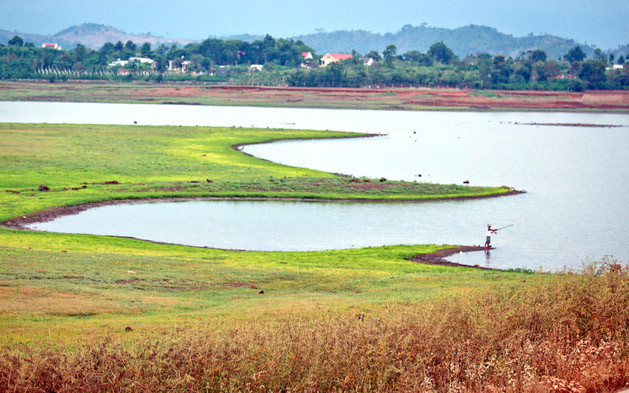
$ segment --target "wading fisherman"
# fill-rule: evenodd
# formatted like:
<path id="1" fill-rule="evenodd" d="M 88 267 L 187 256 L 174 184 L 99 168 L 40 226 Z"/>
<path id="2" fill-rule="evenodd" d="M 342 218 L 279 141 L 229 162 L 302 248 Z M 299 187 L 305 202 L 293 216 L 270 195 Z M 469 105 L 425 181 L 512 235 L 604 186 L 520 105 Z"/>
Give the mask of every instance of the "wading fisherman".
<path id="1" fill-rule="evenodd" d="M 487 249 L 491 248 L 491 235 L 493 234 L 497 234 L 497 230 L 493 229 L 489 223 L 487 226 L 486 239 L 486 241 L 484 247 Z"/>

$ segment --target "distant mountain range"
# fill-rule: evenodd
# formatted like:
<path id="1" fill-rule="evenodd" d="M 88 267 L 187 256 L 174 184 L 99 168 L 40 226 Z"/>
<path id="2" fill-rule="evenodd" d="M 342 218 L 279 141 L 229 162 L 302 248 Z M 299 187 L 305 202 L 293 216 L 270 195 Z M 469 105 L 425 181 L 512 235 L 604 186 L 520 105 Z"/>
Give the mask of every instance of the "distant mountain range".
<path id="1" fill-rule="evenodd" d="M 381 52 L 390 44 L 396 45 L 398 54 L 411 50 L 427 51 L 434 42 L 442 41 L 461 58 L 474 53 L 487 52 L 493 55 L 500 54 L 515 56 L 530 49 L 543 49 L 550 59 L 556 59 L 565 54 L 570 49 L 578 44 L 591 57 L 595 47 L 569 39 L 546 34 L 518 37 L 500 32 L 493 27 L 470 25 L 453 29 L 434 27 L 423 24 L 417 26 L 407 25 L 394 33 L 379 34 L 363 30 L 347 31 L 321 32 L 289 38 L 301 40 L 321 54 L 328 53 L 350 53 L 353 49 L 363 54 L 373 49 Z M 65 29 L 53 35 L 43 35 L 0 30 L 0 43 L 6 44 L 13 36 L 18 35 L 26 42 L 32 42 L 39 47 L 44 42 L 55 42 L 68 49 L 74 48 L 78 42 L 93 49 L 99 49 L 105 42 L 132 41 L 139 44 L 148 42 L 155 46 L 163 43 L 169 45 L 175 43 L 180 46 L 201 40 L 163 38 L 149 34 L 129 34 L 115 27 L 89 23 Z M 215 38 L 223 39 L 238 39 L 246 41 L 253 41 L 264 37 L 259 35 L 242 34 Z M 629 44 L 605 51 L 614 54 L 617 58 L 621 55 L 626 57 L 629 53 Z"/>
<path id="2" fill-rule="evenodd" d="M 116 43 L 118 40 L 124 43 L 130 40 L 136 43 L 142 43 L 147 42 L 151 43 L 154 47 L 160 44 L 171 44 L 176 43 L 181 47 L 196 40 L 174 39 L 156 36 L 149 33 L 143 34 L 129 34 L 121 30 L 114 27 L 90 23 L 86 23 L 78 26 L 73 26 L 63 30 L 53 35 L 44 35 L 0 30 L 0 43 L 5 44 L 16 35 L 20 36 L 25 42 L 31 42 L 40 47 L 43 42 L 56 42 L 65 49 L 72 49 L 79 43 L 85 46 L 93 49 L 97 49 L 107 42 Z"/>
<path id="3" fill-rule="evenodd" d="M 522 52 L 534 49 L 543 49 L 547 54 L 549 59 L 557 59 L 578 44 L 590 56 L 594 51 L 594 47 L 572 40 L 546 34 L 518 37 L 500 32 L 492 27 L 472 25 L 451 29 L 422 25 L 416 26 L 406 25 L 396 33 L 377 34 L 362 30 L 354 31 L 338 31 L 326 33 L 318 33 L 294 37 L 303 41 L 318 51 L 350 52 L 353 48 L 362 54 L 372 49 L 382 51 L 387 45 L 396 44 L 398 55 L 410 50 L 418 50 L 425 53 L 435 42 L 442 41 L 449 47 L 461 58 L 469 54 L 474 54 L 480 52 L 487 52 L 493 55 L 502 54 L 515 57 Z"/>

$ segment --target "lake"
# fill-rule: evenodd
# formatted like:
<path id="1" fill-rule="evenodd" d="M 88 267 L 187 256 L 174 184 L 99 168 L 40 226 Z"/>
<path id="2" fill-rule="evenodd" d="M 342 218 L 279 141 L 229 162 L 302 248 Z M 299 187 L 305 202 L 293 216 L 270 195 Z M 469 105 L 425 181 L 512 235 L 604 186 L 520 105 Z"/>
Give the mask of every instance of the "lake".
<path id="1" fill-rule="evenodd" d="M 245 152 L 281 163 L 353 175 L 443 183 L 461 183 L 467 179 L 471 185 L 506 185 L 526 190 L 526 194 L 482 200 L 410 203 L 314 203 L 247 201 L 218 201 L 175 203 L 150 203 L 101 207 L 51 222 L 33 225 L 35 229 L 69 232 L 92 233 L 107 228 L 107 234 L 129 236 L 158 241 L 223 248 L 259 250 L 312 250 L 399 244 L 443 243 L 452 244 L 483 244 L 486 223 L 498 227 L 515 224 L 494 236 L 493 243 L 497 248 L 488 255 L 481 253 L 460 254 L 449 259 L 457 262 L 502 268 L 515 267 L 559 269 L 563 266 L 578 267 L 583 261 L 599 259 L 610 253 L 626 264 L 629 253 L 629 125 L 629 116 L 620 114 L 505 112 L 410 112 L 271 108 L 7 102 L 0 105 L 0 122 L 203 125 L 321 129 L 381 133 L 387 135 L 375 138 L 313 141 L 291 141 L 244 147 Z M 618 125 L 622 127 L 593 127 L 559 126 L 560 124 Z M 128 223 L 146 223 L 144 232 Z M 96 228 L 82 228 L 81 220 Z M 160 217 L 158 221 L 150 221 L 151 215 Z M 531 123 L 552 123 L 556 125 L 536 125 Z"/>

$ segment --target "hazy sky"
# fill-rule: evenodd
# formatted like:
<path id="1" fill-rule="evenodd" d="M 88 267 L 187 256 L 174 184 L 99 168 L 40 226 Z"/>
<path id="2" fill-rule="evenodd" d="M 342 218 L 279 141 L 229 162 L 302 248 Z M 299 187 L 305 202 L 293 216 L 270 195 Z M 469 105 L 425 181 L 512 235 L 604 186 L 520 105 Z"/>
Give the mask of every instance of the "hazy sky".
<path id="1" fill-rule="evenodd" d="M 51 34 L 70 26 L 90 22 L 114 26 L 130 33 L 150 33 L 175 38 L 189 38 L 196 39 L 242 33 L 261 34 L 268 33 L 279 38 L 311 33 L 320 27 L 327 31 L 364 29 L 375 32 L 395 32 L 406 24 L 416 25 L 426 23 L 431 26 L 452 28 L 472 24 L 492 26 L 503 32 L 519 36 L 529 34 L 548 33 L 596 45 L 604 49 L 610 49 L 629 42 L 629 0 L 387 0 L 270 0 L 262 1 L 228 0 L 219 1 L 183 0 L 0 0 L 0 28 L 32 33 Z"/>

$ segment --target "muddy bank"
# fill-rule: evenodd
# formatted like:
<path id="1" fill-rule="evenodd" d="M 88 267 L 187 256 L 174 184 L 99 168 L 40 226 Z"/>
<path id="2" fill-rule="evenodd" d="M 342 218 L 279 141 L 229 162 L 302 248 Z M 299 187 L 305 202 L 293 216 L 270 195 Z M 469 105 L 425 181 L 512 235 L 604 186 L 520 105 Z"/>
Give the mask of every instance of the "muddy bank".
<path id="1" fill-rule="evenodd" d="M 544 123 L 532 122 L 524 123 L 516 122 L 512 124 L 519 125 L 545 126 L 568 127 L 574 127 L 597 128 L 611 128 L 624 127 L 623 125 L 613 124 L 605 124 L 583 123 Z"/>
<path id="2" fill-rule="evenodd" d="M 501 270 L 493 268 L 483 267 L 474 264 L 473 266 L 456 263 L 448 261 L 445 258 L 460 252 L 487 251 L 488 250 L 481 246 L 456 246 L 456 248 L 437 251 L 429 254 L 420 254 L 407 260 L 426 264 L 446 266 L 474 268 L 484 270 Z M 489 250 L 494 250 L 492 246 Z"/>
<path id="3" fill-rule="evenodd" d="M 128 102 L 187 105 L 217 105 L 365 109 L 394 110 L 473 110 L 477 111 L 498 110 L 602 111 L 629 112 L 629 92 L 611 90 L 578 92 L 556 91 L 529 91 L 483 90 L 436 88 L 337 88 L 228 86 L 176 84 L 135 84 L 108 84 L 100 82 L 86 82 L 42 83 L 31 81 L 0 81 L 0 90 L 3 94 L 1 100 L 91 102 Z"/>

